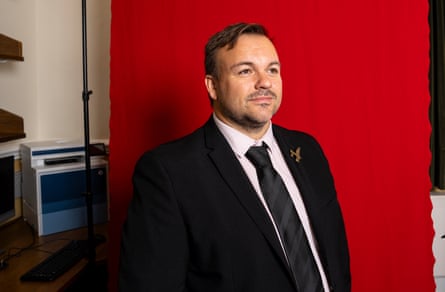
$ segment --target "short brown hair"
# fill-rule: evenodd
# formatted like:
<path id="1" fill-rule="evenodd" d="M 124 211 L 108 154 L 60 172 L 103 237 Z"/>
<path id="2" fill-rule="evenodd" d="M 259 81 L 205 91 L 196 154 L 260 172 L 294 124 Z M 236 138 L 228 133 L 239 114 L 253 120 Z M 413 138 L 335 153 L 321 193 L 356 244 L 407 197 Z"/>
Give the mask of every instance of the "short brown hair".
<path id="1" fill-rule="evenodd" d="M 265 36 L 269 38 L 268 34 L 266 30 L 262 25 L 254 23 L 237 23 L 228 26 L 221 31 L 217 33 L 210 37 L 205 47 L 205 58 L 204 62 L 206 75 L 211 75 L 217 78 L 216 54 L 217 50 L 226 46 L 228 46 L 229 51 L 234 47 L 239 37 L 244 34 L 254 34 L 261 35 Z"/>

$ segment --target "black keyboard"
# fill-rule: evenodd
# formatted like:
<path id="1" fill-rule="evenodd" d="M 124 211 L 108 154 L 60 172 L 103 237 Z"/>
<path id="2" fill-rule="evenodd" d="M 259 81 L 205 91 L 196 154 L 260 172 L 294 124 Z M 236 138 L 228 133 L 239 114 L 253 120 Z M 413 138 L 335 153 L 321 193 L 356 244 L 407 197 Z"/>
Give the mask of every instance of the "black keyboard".
<path id="1" fill-rule="evenodd" d="M 50 281 L 54 280 L 68 270 L 83 258 L 87 255 L 87 240 L 71 240 L 68 244 L 63 247 L 40 263 L 21 276 L 21 281 Z"/>

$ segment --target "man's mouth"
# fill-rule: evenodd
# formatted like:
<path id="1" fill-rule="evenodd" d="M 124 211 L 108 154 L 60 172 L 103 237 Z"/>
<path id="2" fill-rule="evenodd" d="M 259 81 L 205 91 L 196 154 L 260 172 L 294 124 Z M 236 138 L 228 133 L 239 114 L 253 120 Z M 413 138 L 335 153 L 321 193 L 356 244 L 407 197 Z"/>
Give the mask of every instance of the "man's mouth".
<path id="1" fill-rule="evenodd" d="M 277 97 L 275 93 L 270 90 L 261 90 L 248 95 L 247 100 L 252 101 L 259 102 L 263 101 L 265 102 L 269 102 Z"/>

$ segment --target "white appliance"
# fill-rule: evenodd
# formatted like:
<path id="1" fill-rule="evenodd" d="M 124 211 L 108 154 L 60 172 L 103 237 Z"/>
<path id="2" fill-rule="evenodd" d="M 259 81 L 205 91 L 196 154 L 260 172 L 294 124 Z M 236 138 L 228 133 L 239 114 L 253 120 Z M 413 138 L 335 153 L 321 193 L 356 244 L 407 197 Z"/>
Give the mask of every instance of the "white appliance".
<path id="1" fill-rule="evenodd" d="M 83 142 L 60 141 L 41 141 L 25 143 L 20 145 L 20 154 L 22 162 L 22 181 L 23 215 L 39 234 L 41 236 L 86 226 L 87 220 L 86 200 L 85 196 L 86 188 L 85 153 Z M 91 155 L 91 191 L 93 198 L 93 223 L 105 223 L 109 219 L 108 204 L 108 166 L 105 148 L 104 144 L 94 144 L 103 148 L 105 150 Z M 91 148 L 90 153 L 97 152 L 97 148 Z"/>

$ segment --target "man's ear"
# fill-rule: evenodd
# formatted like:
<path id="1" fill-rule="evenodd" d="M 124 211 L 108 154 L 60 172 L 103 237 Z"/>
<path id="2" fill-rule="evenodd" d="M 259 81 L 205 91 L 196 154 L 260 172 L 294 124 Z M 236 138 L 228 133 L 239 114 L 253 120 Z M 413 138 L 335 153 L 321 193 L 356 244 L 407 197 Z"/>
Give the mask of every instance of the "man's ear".
<path id="1" fill-rule="evenodd" d="M 206 88 L 208 92 L 209 96 L 212 100 L 216 100 L 217 96 L 216 91 L 216 83 L 214 77 L 210 75 L 206 75 L 205 78 L 205 82 Z"/>

